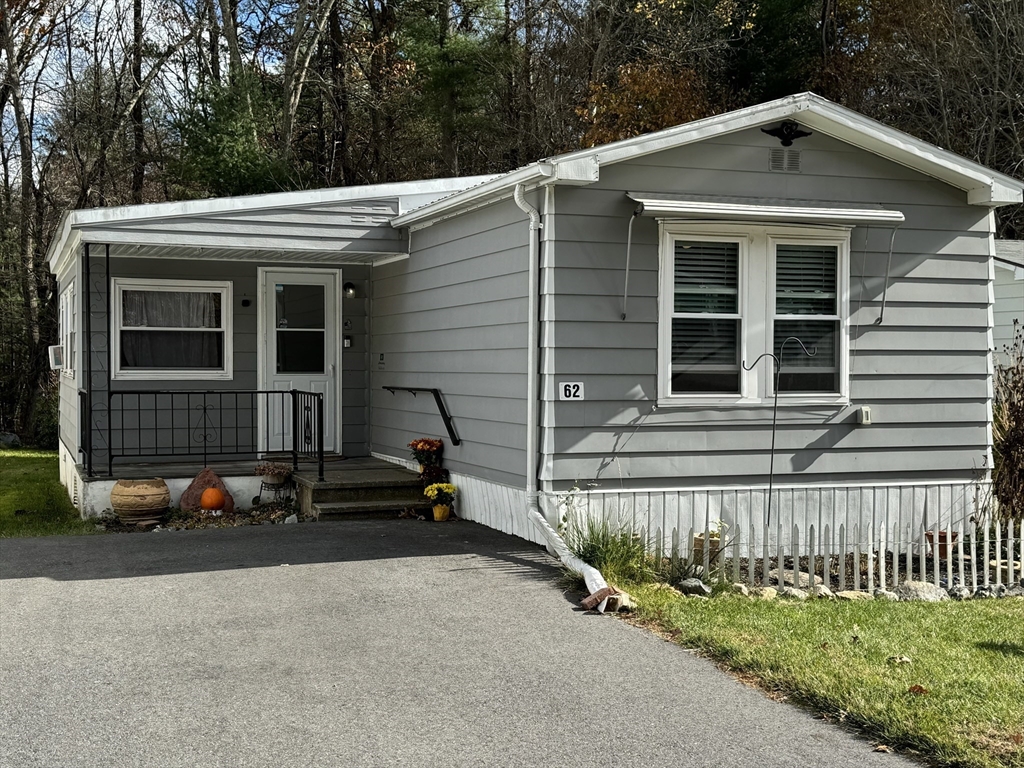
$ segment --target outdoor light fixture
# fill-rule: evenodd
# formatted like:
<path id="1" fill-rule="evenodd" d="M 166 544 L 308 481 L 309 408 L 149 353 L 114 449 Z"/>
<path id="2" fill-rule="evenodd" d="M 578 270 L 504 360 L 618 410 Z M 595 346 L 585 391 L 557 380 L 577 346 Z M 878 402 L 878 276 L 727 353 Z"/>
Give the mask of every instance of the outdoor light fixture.
<path id="1" fill-rule="evenodd" d="M 343 286 L 343 294 L 344 298 L 348 299 L 352 299 L 356 297 L 356 288 L 353 282 L 346 282 Z"/>

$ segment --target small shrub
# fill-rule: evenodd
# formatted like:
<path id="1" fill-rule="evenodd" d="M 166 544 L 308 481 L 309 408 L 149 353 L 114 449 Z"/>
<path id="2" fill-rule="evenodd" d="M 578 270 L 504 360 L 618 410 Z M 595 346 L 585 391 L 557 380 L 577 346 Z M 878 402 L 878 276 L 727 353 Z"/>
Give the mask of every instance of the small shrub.
<path id="1" fill-rule="evenodd" d="M 628 530 L 614 531 L 606 520 L 596 520 L 588 516 L 571 513 L 564 520 L 563 537 L 570 551 L 582 560 L 600 571 L 607 581 L 637 583 L 654 581 L 657 576 L 643 539 L 639 534 Z"/>

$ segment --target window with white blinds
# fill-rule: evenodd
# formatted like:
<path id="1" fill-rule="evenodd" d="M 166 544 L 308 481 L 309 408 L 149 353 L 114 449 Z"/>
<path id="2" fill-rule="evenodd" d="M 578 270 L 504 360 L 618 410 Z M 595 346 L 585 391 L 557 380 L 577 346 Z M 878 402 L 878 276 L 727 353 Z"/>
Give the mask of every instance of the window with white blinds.
<path id="1" fill-rule="evenodd" d="M 840 318 L 838 314 L 838 273 L 839 253 L 837 245 L 800 244 L 785 244 L 780 242 L 775 245 L 775 313 L 773 321 L 773 352 L 780 357 L 779 393 L 831 393 L 839 391 L 839 366 L 837 343 L 840 330 Z M 815 353 L 813 357 L 806 355 L 794 339 L 798 340 Z"/>
<path id="2" fill-rule="evenodd" d="M 671 393 L 727 393 L 736 394 L 740 393 L 739 356 L 742 321 L 739 308 L 740 267 L 739 243 L 734 241 L 704 241 L 679 239 L 674 242 L 673 271 L 673 309 L 671 321 Z"/>
<path id="3" fill-rule="evenodd" d="M 764 352 L 781 356 L 780 399 L 793 403 L 843 402 L 847 395 L 847 350 L 845 314 L 848 306 L 849 229 L 790 225 L 664 222 L 662 229 L 659 403 L 739 404 L 769 402 L 775 393 L 771 358 L 752 365 Z M 797 339 L 815 355 L 809 358 L 791 338 Z"/>

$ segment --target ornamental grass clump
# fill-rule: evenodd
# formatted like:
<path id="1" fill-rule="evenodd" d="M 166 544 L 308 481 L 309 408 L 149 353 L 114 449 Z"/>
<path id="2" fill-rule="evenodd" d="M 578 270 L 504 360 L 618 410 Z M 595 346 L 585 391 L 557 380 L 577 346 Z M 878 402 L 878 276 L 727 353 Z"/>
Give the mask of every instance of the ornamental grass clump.
<path id="1" fill-rule="evenodd" d="M 426 487 L 424 491 L 425 495 L 437 506 L 446 506 L 450 507 L 454 502 L 456 496 L 457 490 L 456 486 L 450 483 L 436 483 Z"/>
<path id="2" fill-rule="evenodd" d="M 637 584 L 656 580 L 657 575 L 643 539 L 639 534 L 629 530 L 613 530 L 607 521 L 595 519 L 588 515 L 568 514 L 564 520 L 561 532 L 568 549 L 581 560 L 597 569 L 609 583 L 622 584 Z"/>
<path id="3" fill-rule="evenodd" d="M 1013 342 L 1005 347 L 1006 364 L 998 367 L 995 374 L 994 390 L 995 398 L 993 412 L 993 492 L 997 502 L 997 513 L 1001 519 L 1024 520 L 1024 330 L 1015 319 Z"/>
<path id="4" fill-rule="evenodd" d="M 415 460 L 423 466 L 437 466 L 441 464 L 441 459 L 443 452 L 443 443 L 441 439 L 418 438 L 411 441 L 408 445 Z"/>

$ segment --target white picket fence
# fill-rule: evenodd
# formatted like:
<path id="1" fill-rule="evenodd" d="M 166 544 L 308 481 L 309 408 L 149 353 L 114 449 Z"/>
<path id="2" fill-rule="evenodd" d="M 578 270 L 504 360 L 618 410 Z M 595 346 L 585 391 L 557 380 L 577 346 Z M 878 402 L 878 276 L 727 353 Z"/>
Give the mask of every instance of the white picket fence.
<path id="1" fill-rule="evenodd" d="M 696 559 L 715 578 L 754 585 L 769 583 L 768 572 L 777 568 L 786 582 L 811 584 L 815 575 L 831 588 L 865 590 L 892 588 L 906 580 L 926 580 L 943 587 L 1012 584 L 1024 577 L 1024 524 L 992 522 L 990 485 L 981 481 L 889 485 L 775 488 L 771 497 L 771 523 L 766 525 L 768 493 L 767 488 L 728 488 L 634 491 L 583 491 L 562 497 L 562 513 L 587 515 L 604 520 L 615 530 L 630 530 L 641 535 L 656 558 Z M 707 545 L 695 549 L 695 539 L 702 536 Z M 711 536 L 720 529 L 718 540 Z"/>

